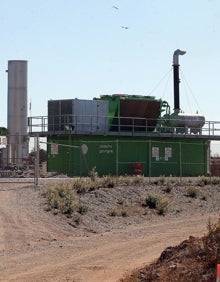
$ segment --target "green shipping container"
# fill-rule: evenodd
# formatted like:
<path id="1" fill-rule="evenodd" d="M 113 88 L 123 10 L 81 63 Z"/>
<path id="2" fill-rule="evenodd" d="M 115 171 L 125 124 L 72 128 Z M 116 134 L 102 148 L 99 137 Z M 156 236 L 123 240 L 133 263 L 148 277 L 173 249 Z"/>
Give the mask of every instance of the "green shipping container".
<path id="1" fill-rule="evenodd" d="M 87 176 L 94 167 L 100 176 L 107 175 L 128 175 L 141 174 L 145 176 L 192 176 L 205 175 L 207 172 L 208 162 L 207 151 L 209 146 L 208 142 L 202 139 L 184 138 L 151 138 L 147 137 L 107 136 L 84 136 L 71 135 L 67 136 L 52 136 L 48 137 L 48 171 L 54 171 L 71 176 Z"/>

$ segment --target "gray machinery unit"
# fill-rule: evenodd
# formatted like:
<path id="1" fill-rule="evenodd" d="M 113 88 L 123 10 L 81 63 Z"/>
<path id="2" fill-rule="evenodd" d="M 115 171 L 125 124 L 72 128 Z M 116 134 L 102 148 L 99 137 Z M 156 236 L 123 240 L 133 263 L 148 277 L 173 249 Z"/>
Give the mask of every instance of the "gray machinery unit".
<path id="1" fill-rule="evenodd" d="M 107 118 L 108 114 L 108 101 L 94 100 L 69 99 L 65 100 L 48 100 L 48 131 L 53 132 L 69 132 L 82 134 L 99 133 L 105 133 L 108 127 L 108 122 Z"/>

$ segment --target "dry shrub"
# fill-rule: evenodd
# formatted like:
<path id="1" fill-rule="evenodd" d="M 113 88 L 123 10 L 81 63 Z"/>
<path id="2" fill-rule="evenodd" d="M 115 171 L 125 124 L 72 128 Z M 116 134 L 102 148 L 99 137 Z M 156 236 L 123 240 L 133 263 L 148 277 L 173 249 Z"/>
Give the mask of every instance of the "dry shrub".
<path id="1" fill-rule="evenodd" d="M 87 193 L 88 192 L 96 189 L 100 187 L 99 178 L 95 179 L 97 180 L 93 180 L 90 178 L 81 178 L 74 180 L 72 183 L 72 188 L 79 194 L 83 193 Z"/>
<path id="2" fill-rule="evenodd" d="M 59 183 L 61 184 L 56 184 L 52 186 L 49 186 L 45 187 L 43 193 L 42 191 L 42 196 L 46 197 L 47 203 L 47 210 L 53 210 L 55 214 L 59 213 L 66 214 L 70 214 L 77 208 L 78 204 L 78 197 L 75 190 L 73 190 L 71 184 L 65 183 Z"/>
<path id="3" fill-rule="evenodd" d="M 130 215 L 132 211 L 131 210 L 128 206 L 124 205 L 119 205 L 121 206 L 118 206 L 111 210 L 110 211 L 108 214 L 113 217 L 115 216 L 119 216 L 126 217 Z"/>
<path id="4" fill-rule="evenodd" d="M 151 209 L 156 209 L 158 213 L 158 214 L 163 215 L 165 214 L 167 210 L 170 203 L 170 198 L 161 194 L 150 193 L 146 196 L 145 201 L 146 206 L 150 208 Z"/>
<path id="5" fill-rule="evenodd" d="M 198 190 L 194 187 L 190 186 L 191 187 L 188 187 L 186 192 L 188 193 L 186 195 L 189 197 L 193 198 L 197 198 L 198 194 Z"/>

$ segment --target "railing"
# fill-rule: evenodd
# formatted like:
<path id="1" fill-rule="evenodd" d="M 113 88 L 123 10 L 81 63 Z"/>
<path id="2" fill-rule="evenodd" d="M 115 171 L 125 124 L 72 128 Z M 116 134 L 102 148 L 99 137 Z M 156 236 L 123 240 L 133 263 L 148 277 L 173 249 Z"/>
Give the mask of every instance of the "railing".
<path id="1" fill-rule="evenodd" d="M 112 118 L 104 116 L 82 116 L 64 115 L 62 116 L 55 116 L 51 117 L 43 116 L 29 117 L 28 120 L 29 134 L 34 135 L 38 133 L 43 136 L 55 134 L 85 134 L 104 135 L 102 134 L 111 135 L 163 135 L 179 135 L 177 136 L 185 135 L 194 137 L 199 136 L 210 137 L 210 139 L 220 139 L 220 121 L 207 121 L 203 124 L 199 121 L 194 120 L 192 124 L 190 120 L 185 120 L 179 127 L 179 120 L 172 119 L 172 125 L 174 124 L 178 126 L 170 126 L 171 123 L 169 119 L 151 119 L 127 117 L 116 117 Z"/>

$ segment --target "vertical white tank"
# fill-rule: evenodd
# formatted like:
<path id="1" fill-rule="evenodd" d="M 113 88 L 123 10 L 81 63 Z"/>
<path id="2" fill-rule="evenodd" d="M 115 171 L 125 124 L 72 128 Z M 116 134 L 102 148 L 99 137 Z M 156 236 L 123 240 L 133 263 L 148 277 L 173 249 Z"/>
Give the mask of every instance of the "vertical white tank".
<path id="1" fill-rule="evenodd" d="M 7 117 L 8 139 L 8 164 L 14 164 L 21 165 L 24 159 L 28 158 L 28 144 L 29 144 L 27 128 L 28 128 L 27 119 L 27 61 L 21 60 L 9 60 L 8 63 L 8 112 Z"/>

